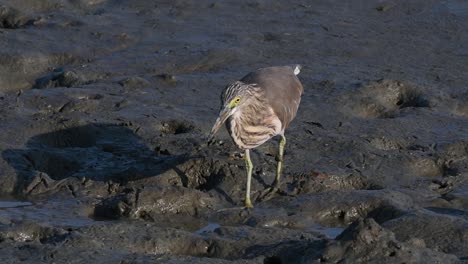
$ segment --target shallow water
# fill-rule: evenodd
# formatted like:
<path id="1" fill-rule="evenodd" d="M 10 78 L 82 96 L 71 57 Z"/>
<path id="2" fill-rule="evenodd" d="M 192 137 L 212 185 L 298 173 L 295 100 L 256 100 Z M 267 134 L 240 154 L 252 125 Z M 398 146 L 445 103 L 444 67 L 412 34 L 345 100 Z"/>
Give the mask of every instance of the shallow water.
<path id="1" fill-rule="evenodd" d="M 468 2 L 461 0 L 446 0 L 448 1 L 443 1 L 444 6 L 446 6 L 450 12 L 458 16 L 463 17 L 467 17 L 468 15 Z"/>
<path id="2" fill-rule="evenodd" d="M 205 233 L 206 232 L 212 232 L 216 230 L 218 228 L 222 226 L 216 223 L 209 223 L 209 224 L 200 229 L 194 232 L 197 234 L 199 234 L 201 235 Z"/>
<path id="3" fill-rule="evenodd" d="M 9 201 L 8 201 L 0 201 L 0 209 L 9 208 L 13 208 L 29 206 L 33 205 L 32 203 L 28 202 Z"/>
<path id="4" fill-rule="evenodd" d="M 5 201 L 0 202 L 0 219 L 10 222 L 20 222 L 24 221 L 29 222 L 33 222 L 37 224 L 44 224 L 48 226 L 63 227 L 80 227 L 98 224 L 86 215 L 81 206 L 74 201 L 70 200 L 63 200 L 51 199 L 49 200 L 40 200 L 34 203 L 29 202 Z"/>
<path id="5" fill-rule="evenodd" d="M 314 231 L 319 233 L 325 235 L 325 237 L 330 239 L 334 239 L 343 232 L 345 228 L 335 227 L 327 227 L 319 225 L 316 225 L 307 230 L 312 231 Z"/>

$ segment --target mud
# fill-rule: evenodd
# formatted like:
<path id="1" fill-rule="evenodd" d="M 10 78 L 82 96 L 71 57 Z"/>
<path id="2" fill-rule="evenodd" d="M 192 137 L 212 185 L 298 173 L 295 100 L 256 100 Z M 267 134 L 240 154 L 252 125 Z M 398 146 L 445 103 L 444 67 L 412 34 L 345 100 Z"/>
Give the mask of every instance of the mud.
<path id="1" fill-rule="evenodd" d="M 2 263 L 406 263 L 468 263 L 468 74 L 468 5 L 462 1 L 278 1 L 213 1 L 5 0 L 0 3 L 0 152 L 0 254 Z M 245 192 L 245 175 L 243 157 L 223 130 L 209 147 L 206 140 L 219 108 L 219 96 L 224 86 L 258 67 L 299 63 L 305 66 L 299 76 L 305 89 L 298 115 L 286 132 L 287 139 L 281 192 L 262 200 L 261 192 L 275 179 L 277 142 L 273 139 L 251 152 L 254 168 L 252 194 L 255 208 L 251 210 L 231 209 L 242 205 Z"/>

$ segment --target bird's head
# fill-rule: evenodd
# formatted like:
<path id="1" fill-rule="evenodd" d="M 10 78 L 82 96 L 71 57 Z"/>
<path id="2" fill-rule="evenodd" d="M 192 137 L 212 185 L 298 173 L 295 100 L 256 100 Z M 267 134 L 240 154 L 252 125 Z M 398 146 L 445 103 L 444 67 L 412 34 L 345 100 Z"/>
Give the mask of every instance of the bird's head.
<path id="1" fill-rule="evenodd" d="M 209 141 L 211 141 L 215 134 L 226 120 L 242 107 L 248 100 L 251 91 L 254 85 L 244 83 L 240 81 L 236 81 L 225 88 L 221 96 L 221 108 L 217 119 L 213 127 L 209 136 Z"/>

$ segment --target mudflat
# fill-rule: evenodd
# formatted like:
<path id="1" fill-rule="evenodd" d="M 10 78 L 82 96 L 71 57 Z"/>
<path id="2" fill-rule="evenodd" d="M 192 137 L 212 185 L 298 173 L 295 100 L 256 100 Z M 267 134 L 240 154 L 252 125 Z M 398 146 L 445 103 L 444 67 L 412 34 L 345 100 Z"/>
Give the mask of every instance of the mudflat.
<path id="1" fill-rule="evenodd" d="M 225 1 L 3 0 L 0 5 L 0 263 L 389 263 L 468 263 L 468 2 L 459 0 L 327 1 Z M 305 90 L 297 116 L 288 129 L 281 192 L 267 199 L 257 199 L 275 178 L 277 141 L 271 140 L 251 152 L 253 164 L 252 199 L 256 208 L 250 210 L 221 210 L 243 205 L 246 178 L 242 156 L 223 128 L 213 145 L 208 146 L 205 141 L 220 108 L 220 94 L 225 85 L 258 68 L 296 63 L 304 65 L 299 77 Z"/>

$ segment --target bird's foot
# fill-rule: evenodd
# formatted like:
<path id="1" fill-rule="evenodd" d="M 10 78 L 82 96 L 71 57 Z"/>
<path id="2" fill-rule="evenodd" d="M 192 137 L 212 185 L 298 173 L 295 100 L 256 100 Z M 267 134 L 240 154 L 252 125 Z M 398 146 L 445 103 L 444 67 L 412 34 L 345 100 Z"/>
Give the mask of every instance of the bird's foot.
<path id="1" fill-rule="evenodd" d="M 229 155 L 229 159 L 234 160 L 239 160 L 244 159 L 244 153 L 240 152 L 233 152 Z"/>
<path id="2" fill-rule="evenodd" d="M 276 193 L 277 194 L 283 195 L 287 194 L 282 190 L 279 188 L 278 184 L 275 183 L 271 186 L 262 191 L 260 195 L 258 196 L 257 201 L 263 201 L 268 200 L 274 197 Z"/>
<path id="3" fill-rule="evenodd" d="M 250 199 L 249 197 L 247 200 L 246 198 L 245 205 L 242 207 L 235 207 L 219 209 L 217 212 L 221 212 L 235 210 L 247 210 L 247 211 L 254 208 Z"/>

